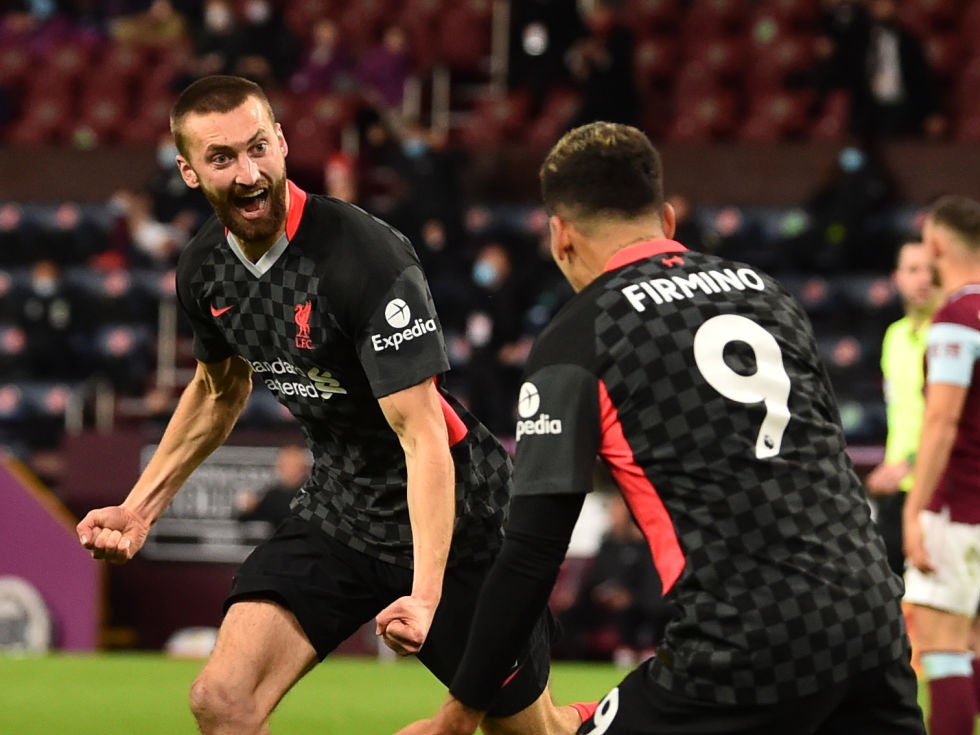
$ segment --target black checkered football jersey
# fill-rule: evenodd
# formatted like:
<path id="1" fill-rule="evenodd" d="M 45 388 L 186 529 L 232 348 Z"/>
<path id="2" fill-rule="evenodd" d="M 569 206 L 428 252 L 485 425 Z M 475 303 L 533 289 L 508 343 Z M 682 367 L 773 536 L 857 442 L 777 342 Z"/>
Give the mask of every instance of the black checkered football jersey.
<path id="1" fill-rule="evenodd" d="M 377 399 L 435 377 L 448 367 L 441 330 L 421 267 L 410 243 L 397 231 L 352 205 L 331 198 L 307 194 L 290 183 L 290 204 L 285 235 L 255 264 L 245 258 L 234 239 L 214 217 L 201 229 L 180 257 L 177 274 L 178 298 L 193 327 L 195 357 L 202 362 L 216 362 L 237 354 L 252 366 L 254 380 L 261 380 L 301 423 L 315 460 L 309 483 L 294 498 L 293 510 L 340 541 L 389 563 L 412 566 L 412 545 L 406 494 L 406 466 L 403 450 L 380 410 Z M 451 561 L 488 557 L 499 549 L 503 511 L 509 495 L 510 457 L 491 433 L 449 395 L 441 392 L 456 470 L 457 519 Z"/>
<path id="2" fill-rule="evenodd" d="M 591 489 L 594 456 L 605 460 L 648 541 L 668 599 L 678 607 L 652 668 L 656 683 L 697 699 L 735 704 L 770 703 L 807 695 L 904 654 L 908 650 L 900 608 L 901 580 L 890 572 L 882 542 L 872 523 L 864 492 L 849 460 L 829 379 L 818 357 L 811 328 L 803 311 L 777 282 L 752 267 L 685 250 L 679 243 L 660 239 L 618 252 L 602 275 L 573 299 L 536 341 L 518 403 L 515 494 L 585 493 Z"/>

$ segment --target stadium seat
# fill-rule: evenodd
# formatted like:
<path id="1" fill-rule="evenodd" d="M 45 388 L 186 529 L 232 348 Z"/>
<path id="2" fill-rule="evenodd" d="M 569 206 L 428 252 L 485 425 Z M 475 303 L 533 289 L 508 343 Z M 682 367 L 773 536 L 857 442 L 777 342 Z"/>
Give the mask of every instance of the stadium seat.
<path id="1" fill-rule="evenodd" d="M 7 132 L 8 139 L 15 144 L 33 146 L 49 143 L 61 143 L 66 141 L 73 121 L 73 98 L 70 90 L 63 87 L 51 87 L 37 83 L 30 89 L 23 102 L 24 114 L 11 125 Z"/>
<path id="2" fill-rule="evenodd" d="M 801 138 L 807 129 L 807 106 L 805 93 L 785 91 L 777 91 L 769 94 L 759 94 L 751 99 L 748 114 L 738 130 L 738 139 L 745 141 L 768 142 Z"/>
<path id="3" fill-rule="evenodd" d="M 719 89 L 713 92 L 707 92 L 698 97 L 682 97 L 678 102 L 675 117 L 667 129 L 666 138 L 672 142 L 704 142 L 726 138 L 734 131 L 736 120 L 736 103 L 733 93 L 727 90 Z"/>
<path id="4" fill-rule="evenodd" d="M 26 335 L 21 327 L 14 325 L 0 323 L 0 372 L 7 380 L 14 379 L 23 379 L 29 377 L 29 366 L 25 358 L 27 345 L 27 339 Z"/>
<path id="5" fill-rule="evenodd" d="M 107 324 L 95 329 L 90 344 L 91 349 L 88 354 L 94 374 L 107 378 L 117 391 L 126 395 L 139 395 L 145 390 L 150 377 L 155 352 L 152 332 L 145 326 L 129 324 Z"/>
<path id="6" fill-rule="evenodd" d="M 675 36 L 683 19 L 683 13 L 681 0 L 634 0 L 626 5 L 626 21 L 638 36 L 643 37 L 651 34 L 658 37 Z"/>
<path id="7" fill-rule="evenodd" d="M 748 66 L 749 72 L 746 81 L 746 86 L 757 93 L 763 89 L 773 89 L 785 86 L 794 76 L 798 76 L 810 69 L 815 61 L 813 35 L 797 34 L 786 34 L 775 38 L 772 43 L 757 45 Z"/>
<path id="8" fill-rule="evenodd" d="M 454 71 L 473 72 L 488 72 L 491 40 L 490 5 L 486 0 L 464 0 L 453 4 L 444 10 L 437 25 L 438 35 L 439 60 Z"/>
<path id="9" fill-rule="evenodd" d="M 814 140 L 843 140 L 847 132 L 849 119 L 850 98 L 846 91 L 836 90 L 827 96 L 817 119 L 810 124 L 809 131 L 809 137 Z"/>
<path id="10" fill-rule="evenodd" d="M 734 35 L 743 32 L 749 8 L 749 0 L 693 0 L 684 16 L 684 36 L 689 41 L 720 35 Z"/>
<path id="11" fill-rule="evenodd" d="M 98 144 L 114 143 L 118 140 L 124 127 L 131 120 L 128 89 L 110 86 L 99 89 L 90 87 L 79 102 L 80 113 L 73 127 L 75 137 L 84 132 L 90 133 Z"/>
<path id="12" fill-rule="evenodd" d="M 646 37 L 639 40 L 634 50 L 634 66 L 638 87 L 642 92 L 649 93 L 652 88 L 661 86 L 669 83 L 676 72 L 679 58 L 679 44 L 671 38 Z"/>
<path id="13" fill-rule="evenodd" d="M 820 0 L 762 0 L 759 5 L 761 9 L 779 19 L 780 23 L 795 31 L 811 32 L 818 29 L 820 22 Z"/>
<path id="14" fill-rule="evenodd" d="M 710 36 L 703 39 L 689 42 L 685 51 L 689 58 L 697 59 L 698 63 L 703 64 L 707 71 L 714 80 L 726 84 L 735 84 L 739 82 L 744 74 L 746 57 L 743 43 L 740 39 L 735 37 Z"/>
<path id="15" fill-rule="evenodd" d="M 959 33 L 951 32 L 947 33 L 933 33 L 923 40 L 928 62 L 933 72 L 944 82 L 948 82 L 956 78 L 961 69 L 964 55 L 963 40 Z"/>
<path id="16" fill-rule="evenodd" d="M 0 49 L 0 84 L 10 90 L 19 90 L 22 83 L 29 78 L 33 65 L 31 56 L 27 49 L 20 46 L 7 46 Z"/>

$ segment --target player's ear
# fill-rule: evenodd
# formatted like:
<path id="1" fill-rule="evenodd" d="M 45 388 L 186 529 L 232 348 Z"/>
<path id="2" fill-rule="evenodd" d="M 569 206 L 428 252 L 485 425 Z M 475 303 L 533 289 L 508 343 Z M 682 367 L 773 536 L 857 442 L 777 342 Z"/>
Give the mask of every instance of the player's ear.
<path id="1" fill-rule="evenodd" d="M 571 242 L 570 224 L 558 215 L 552 214 L 549 219 L 550 245 L 552 256 L 556 261 L 566 260 Z"/>
<path id="2" fill-rule="evenodd" d="M 288 145 L 285 139 L 280 123 L 275 123 L 275 128 L 277 140 L 284 158 L 288 155 Z"/>
<path id="3" fill-rule="evenodd" d="M 178 155 L 176 159 L 180 173 L 186 185 L 191 188 L 197 188 L 201 185 L 198 176 L 187 161 L 182 155 Z"/>
<path id="4" fill-rule="evenodd" d="M 664 235 L 667 239 L 672 239 L 676 231 L 676 213 L 672 204 L 668 202 L 664 202 L 662 217 L 662 224 Z"/>

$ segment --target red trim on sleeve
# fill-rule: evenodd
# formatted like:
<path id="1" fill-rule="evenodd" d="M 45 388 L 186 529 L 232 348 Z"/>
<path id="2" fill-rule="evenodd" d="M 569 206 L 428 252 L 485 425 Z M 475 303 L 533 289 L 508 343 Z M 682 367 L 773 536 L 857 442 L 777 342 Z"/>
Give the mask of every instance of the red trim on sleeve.
<path id="1" fill-rule="evenodd" d="M 294 184 L 291 180 L 287 180 L 290 199 L 289 209 L 286 222 L 285 233 L 288 240 L 292 240 L 298 228 L 305 206 L 307 199 L 307 193 Z"/>
<path id="2" fill-rule="evenodd" d="M 468 428 L 452 406 L 451 406 L 440 392 L 439 397 L 448 433 L 449 445 L 454 446 L 465 438 L 468 432 Z M 432 381 L 436 382 L 435 377 Z"/>
<path id="3" fill-rule="evenodd" d="M 605 272 L 611 271 L 637 261 L 667 253 L 686 252 L 687 248 L 679 242 L 667 239 L 656 239 L 629 246 L 617 251 L 607 262 L 604 268 Z"/>
<path id="4" fill-rule="evenodd" d="M 646 539 L 662 582 L 663 593 L 667 594 L 679 577 L 685 565 L 685 559 L 670 516 L 657 491 L 635 460 L 633 452 L 625 437 L 617 410 L 610 397 L 604 383 L 600 380 L 598 384 L 601 433 L 600 455 L 604 460 Z"/>

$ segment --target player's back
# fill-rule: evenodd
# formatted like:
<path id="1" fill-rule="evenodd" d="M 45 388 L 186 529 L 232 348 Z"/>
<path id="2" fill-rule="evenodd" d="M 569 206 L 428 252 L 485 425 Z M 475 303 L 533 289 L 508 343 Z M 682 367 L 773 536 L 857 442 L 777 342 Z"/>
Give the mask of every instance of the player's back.
<path id="1" fill-rule="evenodd" d="M 980 523 L 980 320 L 980 283 L 965 287 L 950 295 L 934 315 L 928 338 L 927 367 L 929 381 L 965 386 L 966 392 L 954 443 L 945 469 L 929 508 L 937 511 L 944 507 L 948 509 L 952 520 L 965 523 Z"/>
<path id="2" fill-rule="evenodd" d="M 774 279 L 752 267 L 693 252 L 663 241 L 646 250 L 648 257 L 614 259 L 613 269 L 594 282 L 557 318 L 552 340 L 564 333 L 561 324 L 591 324 L 593 371 L 630 452 L 609 451 L 613 464 L 627 456 L 643 474 L 641 482 L 620 466 L 620 484 L 649 542 L 679 616 L 670 624 L 653 670 L 659 682 L 696 697 L 734 702 L 768 702 L 802 695 L 899 656 L 904 638 L 898 601 L 902 583 L 888 569 L 883 545 L 872 524 L 862 488 L 849 460 L 830 381 L 818 356 L 810 324 L 802 309 Z"/>

